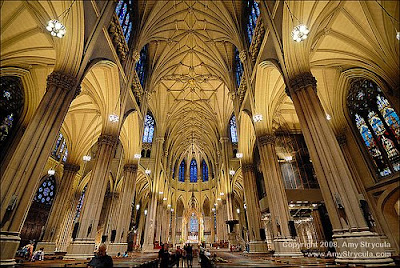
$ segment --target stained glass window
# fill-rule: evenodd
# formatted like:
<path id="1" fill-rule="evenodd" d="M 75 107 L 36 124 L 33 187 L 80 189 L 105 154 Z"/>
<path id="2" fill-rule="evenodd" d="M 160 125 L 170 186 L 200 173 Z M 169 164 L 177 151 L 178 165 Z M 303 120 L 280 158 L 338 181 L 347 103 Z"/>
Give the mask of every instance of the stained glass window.
<path id="1" fill-rule="evenodd" d="M 400 149 L 399 145 L 400 137 L 400 121 L 398 115 L 390 105 L 388 101 L 384 96 L 380 88 L 374 82 L 364 79 L 354 81 L 351 86 L 347 100 L 347 103 L 351 117 L 352 117 L 369 154 L 371 157 L 378 177 L 384 177 L 400 170 Z"/>
<path id="2" fill-rule="evenodd" d="M 60 159 L 65 163 L 67 160 L 68 155 L 68 151 L 65 138 L 63 136 L 60 132 L 59 134 L 56 143 L 55 147 L 52 153 L 52 157 L 56 159 L 56 160 L 60 160 Z"/>
<path id="3" fill-rule="evenodd" d="M 16 77 L 11 77 L 5 76 L 0 78 L 0 152 L 2 151 L 1 149 L 7 146 L 9 138 L 12 136 L 13 128 L 18 120 L 18 117 L 23 107 L 23 103 L 24 99 L 22 85 L 20 78 Z"/>
<path id="4" fill-rule="evenodd" d="M 202 176 L 203 182 L 209 181 L 208 180 L 208 168 L 207 164 L 203 158 L 202 165 Z"/>
<path id="5" fill-rule="evenodd" d="M 230 132 L 231 138 L 232 143 L 238 143 L 237 130 L 236 123 L 236 119 L 234 115 L 233 115 L 230 120 L 229 124 L 230 128 Z"/>
<path id="6" fill-rule="evenodd" d="M 144 127 L 143 137 L 142 141 L 145 143 L 152 143 L 155 127 L 155 122 L 153 118 L 150 114 L 147 114 L 145 118 Z"/>
<path id="7" fill-rule="evenodd" d="M 190 232 L 194 233 L 198 232 L 199 228 L 198 220 L 197 217 L 193 216 L 190 219 Z"/>
<path id="8" fill-rule="evenodd" d="M 55 189 L 56 191 L 55 184 L 55 180 L 54 176 L 50 176 L 44 180 L 39 187 L 34 198 L 34 201 L 38 202 L 38 203 L 46 205 L 51 206 L 54 198 L 55 196 Z"/>
<path id="9" fill-rule="evenodd" d="M 145 78 L 146 80 L 147 61 L 148 49 L 148 45 L 145 45 L 142 49 L 140 53 L 140 57 L 139 60 L 136 64 L 135 69 L 140 81 L 142 88 L 144 88 Z"/>
<path id="10" fill-rule="evenodd" d="M 246 29 L 249 43 L 251 44 L 252 39 L 254 32 L 256 26 L 257 20 L 260 14 L 260 9 L 259 11 L 258 3 L 254 0 L 250 0 L 248 1 L 247 2 L 247 19 Z"/>
<path id="11" fill-rule="evenodd" d="M 87 189 L 87 185 L 86 185 L 83 190 L 79 199 L 76 209 L 74 220 L 74 222 L 77 222 L 79 218 L 80 214 L 82 208 L 85 195 L 86 189 Z"/>
<path id="12" fill-rule="evenodd" d="M 184 182 L 185 180 L 185 162 L 186 161 L 182 160 L 181 164 L 180 164 L 178 177 L 180 177 L 177 179 L 181 182 Z"/>
<path id="13" fill-rule="evenodd" d="M 244 72 L 243 66 L 239 56 L 239 52 L 237 48 L 235 46 L 235 61 L 234 59 L 235 67 L 235 75 L 237 86 L 238 88 L 240 85 L 240 84 L 243 72 Z"/>
<path id="14" fill-rule="evenodd" d="M 132 1 L 130 0 L 119 0 L 119 1 L 116 7 L 115 11 L 118 17 L 118 19 L 124 34 L 126 42 L 128 43 L 131 34 L 133 19 L 132 21 L 133 15 L 133 10 Z"/>
<path id="15" fill-rule="evenodd" d="M 197 182 L 197 163 L 195 159 L 192 159 L 190 165 L 190 182 Z"/>

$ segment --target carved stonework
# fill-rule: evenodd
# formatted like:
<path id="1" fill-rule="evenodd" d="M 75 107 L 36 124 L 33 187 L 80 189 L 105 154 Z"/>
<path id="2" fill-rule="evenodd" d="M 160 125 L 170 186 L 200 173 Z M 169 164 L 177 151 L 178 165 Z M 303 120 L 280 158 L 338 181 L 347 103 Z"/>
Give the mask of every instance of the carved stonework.
<path id="1" fill-rule="evenodd" d="M 65 173 L 65 171 L 75 172 L 73 173 L 75 173 L 79 171 L 80 167 L 79 165 L 65 163 L 63 168 Z"/>
<path id="2" fill-rule="evenodd" d="M 229 138 L 227 137 L 221 137 L 220 140 L 221 143 L 228 142 L 229 142 Z"/>
<path id="3" fill-rule="evenodd" d="M 116 14 L 113 14 L 113 17 L 110 24 L 108 31 L 112 40 L 112 42 L 116 50 L 118 56 L 121 62 L 125 61 L 129 50 L 128 46 L 126 43 L 124 35 L 121 27 L 119 23 L 118 18 Z"/>
<path id="4" fill-rule="evenodd" d="M 135 173 L 137 171 L 138 167 L 138 165 L 136 164 L 127 164 L 125 165 L 124 166 L 124 172 L 131 173 Z"/>
<path id="5" fill-rule="evenodd" d="M 267 134 L 268 135 L 265 135 L 258 137 L 258 142 L 259 140 L 260 145 L 275 144 L 276 138 L 276 136 L 275 135 L 271 135 Z"/>
<path id="6" fill-rule="evenodd" d="M 162 137 L 157 137 L 154 139 L 158 142 L 164 143 L 162 142 L 164 142 L 164 138 Z"/>
<path id="7" fill-rule="evenodd" d="M 307 72 L 299 75 L 290 80 L 290 88 L 291 88 L 293 92 L 297 92 L 307 88 L 311 86 L 316 93 L 317 86 L 317 82 L 315 78 L 311 73 Z M 289 90 L 285 90 L 287 94 L 288 92 L 290 97 L 290 93 Z"/>
<path id="8" fill-rule="evenodd" d="M 246 80 L 243 74 L 240 85 L 238 89 L 238 94 L 240 105 L 243 101 L 247 90 L 247 85 Z"/>
<path id="9" fill-rule="evenodd" d="M 132 59 L 136 62 L 138 62 L 140 59 L 140 55 L 139 51 L 135 49 L 132 53 Z"/>
<path id="10" fill-rule="evenodd" d="M 76 77 L 65 74 L 61 72 L 53 71 L 47 78 L 47 88 L 52 87 L 60 88 L 61 89 L 65 91 L 69 91 L 75 88 L 77 81 Z"/>
<path id="11" fill-rule="evenodd" d="M 244 64 L 247 58 L 247 52 L 244 50 L 243 50 L 239 52 L 239 55 L 240 61 Z"/>
<path id="12" fill-rule="evenodd" d="M 242 164 L 242 172 L 251 172 L 249 171 L 253 172 L 255 169 L 255 168 L 254 164 L 250 163 L 251 164 Z"/>
<path id="13" fill-rule="evenodd" d="M 260 16 L 258 20 L 257 21 L 252 40 L 249 50 L 249 52 L 252 62 L 255 62 L 258 56 L 260 48 L 264 38 L 265 32 L 265 30 L 261 16 Z"/>
<path id="14" fill-rule="evenodd" d="M 109 145 L 113 146 L 116 145 L 117 141 L 118 141 L 118 137 L 116 136 L 104 134 L 98 138 L 98 142 L 99 146 L 104 144 L 105 145 Z"/>

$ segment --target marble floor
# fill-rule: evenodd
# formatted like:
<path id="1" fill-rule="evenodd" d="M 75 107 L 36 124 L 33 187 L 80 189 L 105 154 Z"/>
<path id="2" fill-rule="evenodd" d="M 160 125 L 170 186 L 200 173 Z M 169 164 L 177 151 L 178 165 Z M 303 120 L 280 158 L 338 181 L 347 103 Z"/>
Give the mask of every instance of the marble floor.
<path id="1" fill-rule="evenodd" d="M 241 267 L 347 267 L 345 266 L 341 266 L 335 265 L 333 259 L 301 258 L 292 259 L 290 258 L 274 258 L 266 254 L 247 254 L 235 252 L 219 251 L 215 251 L 216 254 L 227 262 L 214 263 L 216 267 L 226 268 Z M 51 256 L 47 256 L 46 261 L 34 262 L 22 262 L 16 267 L 87 267 L 88 261 L 66 261 L 58 259 L 51 259 Z M 138 267 L 138 265 L 157 258 L 157 253 L 134 253 L 128 258 L 114 258 L 114 267 Z M 193 268 L 201 267 L 197 257 L 193 261 Z M 188 267 L 185 263 L 183 267 Z"/>

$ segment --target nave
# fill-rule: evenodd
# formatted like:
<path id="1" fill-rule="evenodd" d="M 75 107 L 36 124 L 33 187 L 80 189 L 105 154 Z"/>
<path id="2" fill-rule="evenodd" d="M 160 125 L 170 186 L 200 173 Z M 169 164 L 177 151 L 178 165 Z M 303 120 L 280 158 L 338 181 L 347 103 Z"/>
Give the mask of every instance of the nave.
<path id="1" fill-rule="evenodd" d="M 124 253 L 136 255 L 133 261 L 158 252 L 164 243 L 173 251 L 189 243 L 197 247 L 202 244 L 235 265 L 300 265 L 299 261 L 316 266 L 321 259 L 333 265 L 383 266 L 399 264 L 400 242 L 400 140 L 399 1 L 361 0 L 336 1 L 248 0 L 171 0 L 167 1 L 137 0 L 85 1 L 81 0 L 33 1 L 5 0 L 0 2 L 1 16 L 0 111 L 0 266 L 12 266 L 23 260 L 25 266 L 36 252 L 44 252 L 43 265 L 51 264 L 49 258 L 56 258 L 57 265 L 79 262 L 83 265 L 94 256 L 102 243 L 118 265 L 124 261 L 115 257 Z"/>

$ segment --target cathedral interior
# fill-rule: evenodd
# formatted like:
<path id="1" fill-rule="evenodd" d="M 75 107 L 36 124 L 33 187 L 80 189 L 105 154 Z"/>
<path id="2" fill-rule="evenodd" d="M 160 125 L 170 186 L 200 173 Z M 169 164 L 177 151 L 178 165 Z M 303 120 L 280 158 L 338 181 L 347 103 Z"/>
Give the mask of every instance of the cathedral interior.
<path id="1" fill-rule="evenodd" d="M 107 245 L 107 254 L 113 257 L 126 251 L 133 256 L 128 263 L 155 257 L 162 244 L 168 244 L 172 255 L 177 246 L 192 245 L 197 250 L 200 244 L 227 260 L 226 264 L 213 263 L 218 267 L 241 267 L 237 260 L 248 261 L 259 267 L 281 267 L 282 262 L 318 264 L 321 259 L 339 267 L 350 265 L 382 267 L 399 264 L 400 242 L 400 73 L 399 69 L 400 27 L 399 18 L 400 2 L 395 0 L 348 1 L 240 0 L 56 0 L 1 0 L 0 120 L 1 204 L 0 223 L 0 266 L 30 265 L 18 256 L 17 251 L 31 243 L 45 251 L 44 267 L 52 261 L 62 265 L 92 258 L 100 243 Z M 114 260 L 115 267 L 125 267 L 118 258 Z"/>

